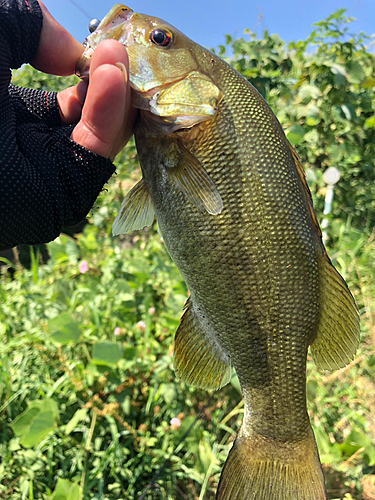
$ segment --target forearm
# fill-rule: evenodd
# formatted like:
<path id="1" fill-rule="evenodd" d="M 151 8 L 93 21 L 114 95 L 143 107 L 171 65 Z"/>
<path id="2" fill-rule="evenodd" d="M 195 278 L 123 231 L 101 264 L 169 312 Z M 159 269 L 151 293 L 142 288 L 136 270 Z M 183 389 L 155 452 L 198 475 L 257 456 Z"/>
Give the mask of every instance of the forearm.
<path id="1" fill-rule="evenodd" d="M 114 170 L 111 162 L 88 151 L 68 138 L 71 127 L 63 134 L 56 131 L 52 138 L 35 124 L 34 136 L 39 136 L 39 147 L 35 147 L 28 162 L 21 153 L 15 155 L 13 145 L 8 141 L 8 148 L 10 155 L 0 162 L 0 249 L 14 246 L 21 243 L 34 244 L 51 241 L 59 235 L 64 225 L 74 225 L 86 216 L 105 182 L 109 179 Z M 29 139 L 24 136 L 20 144 L 20 149 L 27 148 Z M 24 130 L 19 129 L 19 139 Z M 38 164 L 40 168 L 35 168 L 33 164 Z"/>

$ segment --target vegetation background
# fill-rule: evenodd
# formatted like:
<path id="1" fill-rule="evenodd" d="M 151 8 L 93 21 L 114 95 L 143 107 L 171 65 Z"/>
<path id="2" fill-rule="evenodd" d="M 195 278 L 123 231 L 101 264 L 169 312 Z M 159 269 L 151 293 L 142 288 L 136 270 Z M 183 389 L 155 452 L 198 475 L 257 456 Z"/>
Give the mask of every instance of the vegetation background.
<path id="1" fill-rule="evenodd" d="M 43 248 L 28 248 L 13 262 L 4 257 L 0 281 L 0 499 L 100 500 L 137 499 L 177 444 L 177 449 L 145 499 L 213 499 L 220 472 L 244 413 L 237 379 L 212 396 L 177 381 L 172 368 L 173 337 L 188 291 L 154 228 L 119 238 L 110 237 L 111 226 L 125 192 L 140 176 L 135 147 L 131 143 L 118 160 L 119 175 L 113 178 L 94 208 L 82 232 L 65 234 Z M 375 62 L 370 39 L 363 34 L 350 34 L 350 20 L 341 10 L 317 24 L 307 40 L 286 45 L 276 36 L 265 32 L 260 40 L 250 33 L 234 41 L 227 35 L 225 44 L 219 53 L 255 85 L 272 107 L 303 161 L 318 217 L 321 221 L 326 188 L 321 175 L 328 166 L 336 166 L 341 173 L 329 222 L 328 254 L 348 283 L 358 303 L 362 321 L 363 338 L 357 357 L 348 367 L 333 373 L 319 373 L 309 359 L 308 368 L 308 406 L 323 465 L 330 499 L 375 499 L 375 248 L 374 244 L 375 208 Z M 18 85 L 57 90 L 73 84 L 76 80 L 43 75 L 26 66 L 16 73 L 14 80 Z M 185 441 L 178 445 L 181 438 L 209 399 L 209 404 Z"/>

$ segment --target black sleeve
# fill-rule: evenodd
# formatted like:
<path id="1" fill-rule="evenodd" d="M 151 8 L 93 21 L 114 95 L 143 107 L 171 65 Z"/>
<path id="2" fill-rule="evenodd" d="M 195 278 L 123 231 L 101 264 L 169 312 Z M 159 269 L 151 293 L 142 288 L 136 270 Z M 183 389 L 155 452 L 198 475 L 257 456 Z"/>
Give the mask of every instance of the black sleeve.
<path id="1" fill-rule="evenodd" d="M 15 68 L 33 59 L 37 50 L 42 23 L 42 14 L 37 0 L 0 0 L 0 249 L 11 247 L 21 243 L 34 244 L 50 241 L 59 235 L 63 226 L 75 225 L 86 216 L 103 186 L 115 171 L 114 165 L 108 160 L 89 151 L 69 138 L 73 128 L 61 125 L 56 97 L 56 93 L 17 88 L 10 84 L 11 73 L 9 68 Z"/>

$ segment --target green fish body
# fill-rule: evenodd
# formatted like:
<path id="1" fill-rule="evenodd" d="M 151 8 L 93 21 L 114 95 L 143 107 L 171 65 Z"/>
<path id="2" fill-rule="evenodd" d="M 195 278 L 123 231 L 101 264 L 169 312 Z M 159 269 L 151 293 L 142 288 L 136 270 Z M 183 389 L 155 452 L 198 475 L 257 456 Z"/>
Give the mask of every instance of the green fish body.
<path id="1" fill-rule="evenodd" d="M 340 368 L 353 358 L 359 341 L 359 319 L 354 301 L 344 281 L 332 265 L 325 251 L 302 168 L 279 123 L 264 99 L 239 73 L 218 57 L 190 40 L 164 21 L 135 13 L 117 4 L 102 22 L 101 38 L 109 35 L 102 27 L 113 18 L 118 39 L 127 47 L 130 63 L 130 78 L 134 92 L 134 105 L 142 109 L 134 132 L 143 178 L 126 197 L 114 225 L 114 233 L 129 232 L 152 223 L 155 215 L 166 246 L 188 286 L 190 293 L 174 343 L 174 366 L 178 378 L 201 388 L 218 389 L 229 381 L 231 363 L 235 369 L 241 385 L 244 401 L 243 423 L 223 470 L 217 493 L 217 500 L 324 500 L 326 496 L 323 476 L 306 406 L 306 359 L 309 345 L 316 365 L 323 369 Z M 89 50 L 94 50 L 99 38 L 88 37 Z M 84 57 L 77 67 L 82 76 L 87 61 Z"/>

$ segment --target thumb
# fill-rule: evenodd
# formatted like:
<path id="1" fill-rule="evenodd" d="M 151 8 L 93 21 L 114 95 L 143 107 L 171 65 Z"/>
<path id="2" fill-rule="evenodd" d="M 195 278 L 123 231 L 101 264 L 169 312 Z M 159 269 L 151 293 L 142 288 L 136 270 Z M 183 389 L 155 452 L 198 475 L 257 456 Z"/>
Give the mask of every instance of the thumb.
<path id="1" fill-rule="evenodd" d="M 127 75 L 129 64 L 126 50 L 121 44 L 114 40 L 104 40 L 98 46 L 93 55 L 90 69 L 89 84 L 85 101 L 82 111 L 81 119 L 72 132 L 71 139 L 99 155 L 112 159 L 118 153 L 119 135 L 122 148 L 125 141 L 131 138 L 134 119 L 130 117 L 127 124 L 126 117 L 135 115 L 131 112 L 130 103 L 131 97 L 129 84 Z M 128 133 L 124 132 L 128 126 Z"/>

